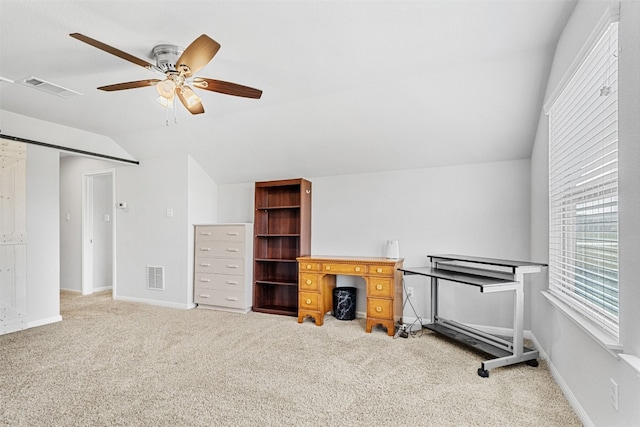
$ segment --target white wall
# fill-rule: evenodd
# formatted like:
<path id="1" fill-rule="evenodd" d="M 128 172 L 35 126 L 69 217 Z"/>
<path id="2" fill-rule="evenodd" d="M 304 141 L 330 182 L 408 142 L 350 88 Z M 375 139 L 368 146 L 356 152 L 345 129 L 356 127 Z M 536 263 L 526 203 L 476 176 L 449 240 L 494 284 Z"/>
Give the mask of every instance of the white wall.
<path id="1" fill-rule="evenodd" d="M 120 165 L 119 163 L 98 160 L 80 156 L 66 156 L 60 158 L 60 288 L 77 291 L 82 291 L 82 182 L 84 173 L 111 169 Z M 66 219 L 69 214 L 69 220 Z"/>
<path id="2" fill-rule="evenodd" d="M 133 160 L 133 157 L 111 139 L 105 136 L 53 123 L 35 119 L 10 112 L 4 110 L 0 110 L 0 121 L 2 134 L 60 146 L 70 148 L 126 159 Z"/>
<path id="3" fill-rule="evenodd" d="M 539 292 L 547 288 L 547 279 L 545 275 L 532 282 L 531 303 L 531 318 L 532 332 L 548 358 L 550 366 L 560 384 L 586 425 L 607 426 L 636 426 L 640 419 L 640 379 L 637 372 L 626 363 L 615 357 L 552 306 Z M 640 355 L 640 321 L 638 310 L 640 303 L 640 289 L 637 285 L 637 279 L 640 275 L 640 265 L 637 261 L 640 238 L 640 185 L 640 148 L 638 142 L 640 138 L 640 65 L 640 2 L 622 1 L 620 9 L 619 37 L 621 49 L 619 64 L 619 113 L 620 243 L 620 303 L 621 340 L 624 350 L 634 356 Z M 548 125 L 546 115 L 541 114 L 531 161 L 531 252 L 533 259 L 548 260 Z M 609 2 L 580 0 L 577 5 L 559 41 L 548 83 L 546 99 L 551 95 L 605 11 Z M 610 378 L 619 384 L 619 411 L 615 410 L 610 403 Z"/>
<path id="4" fill-rule="evenodd" d="M 186 282 L 188 275 L 188 234 L 187 230 L 188 208 L 187 186 L 188 182 L 188 160 L 186 154 L 174 154 L 158 158 L 145 160 L 137 166 L 121 166 L 116 172 L 116 203 L 127 202 L 127 209 L 118 209 L 116 217 L 117 241 L 116 258 L 117 278 L 117 293 L 116 298 L 134 301 L 142 301 L 162 305 L 185 308 L 194 304 L 187 299 Z M 146 282 L 146 266 L 165 266 L 165 290 L 148 290 Z M 167 213 L 168 208 L 173 210 L 173 216 L 169 217 Z"/>
<path id="5" fill-rule="evenodd" d="M 57 151 L 45 148 L 27 145 L 27 176 L 26 180 L 27 206 L 27 299 L 28 327 L 37 326 L 61 320 L 59 307 L 59 284 L 60 278 L 59 255 L 59 194 L 58 190 L 59 174 L 59 155 Z"/>
<path id="6" fill-rule="evenodd" d="M 194 259 L 194 225 L 199 224 L 210 224 L 217 223 L 217 185 L 204 171 L 200 165 L 190 156 L 188 156 L 188 219 L 187 223 L 188 247 L 189 254 L 188 259 L 191 264 Z M 193 268 L 189 267 L 187 271 L 188 275 L 186 279 L 187 301 L 193 302 Z"/>
<path id="7" fill-rule="evenodd" d="M 309 178 L 312 183 L 312 255 L 384 256 L 386 240 L 397 239 L 406 266 L 427 266 L 427 254 L 456 253 L 489 257 L 529 260 L 529 160 L 515 161 L 367 174 Z M 455 292 L 444 289 L 441 307 L 444 315 L 474 324 L 496 327 L 512 327 L 512 301 L 510 295 L 482 295 L 474 289 L 460 285 L 451 285 Z M 224 222 L 253 222 L 253 184 L 219 185 L 219 221 Z M 429 315 L 428 279 L 415 276 L 406 278 L 407 285 L 415 287 L 415 303 L 419 316 L 427 319 Z M 363 281 L 339 276 L 339 284 L 363 287 Z M 358 299 L 357 311 L 364 311 L 364 297 Z M 405 310 L 405 317 L 415 316 Z"/>

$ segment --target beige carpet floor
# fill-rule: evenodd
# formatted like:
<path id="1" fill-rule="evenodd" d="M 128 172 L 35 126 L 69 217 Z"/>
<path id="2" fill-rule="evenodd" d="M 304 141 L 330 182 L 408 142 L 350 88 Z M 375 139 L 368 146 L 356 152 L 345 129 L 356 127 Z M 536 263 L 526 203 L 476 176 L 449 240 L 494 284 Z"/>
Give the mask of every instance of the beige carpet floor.
<path id="1" fill-rule="evenodd" d="M 565 427 L 582 425 L 542 362 L 536 369 L 523 364 L 491 370 L 489 379 L 479 377 L 476 371 L 484 357 L 454 344 L 428 331 L 405 339 L 388 337 L 381 327 L 365 334 L 363 320 L 340 321 L 327 314 L 324 326 L 318 327 L 309 319 L 298 325 L 296 318 L 255 313 L 244 315 L 199 309 L 180 310 L 112 300 L 109 293 L 84 296 L 62 292 L 61 303 L 62 322 L 0 336 L 0 425 L 5 426 L 559 426 Z"/>

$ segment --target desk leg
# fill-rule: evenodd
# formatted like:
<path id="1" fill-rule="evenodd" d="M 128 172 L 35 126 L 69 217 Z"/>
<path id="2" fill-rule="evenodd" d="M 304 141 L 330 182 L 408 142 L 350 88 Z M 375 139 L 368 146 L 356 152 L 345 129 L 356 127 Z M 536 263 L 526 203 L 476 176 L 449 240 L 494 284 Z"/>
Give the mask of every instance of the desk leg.
<path id="1" fill-rule="evenodd" d="M 434 277 L 431 277 L 431 323 L 435 323 L 437 318 L 438 312 L 438 279 Z"/>

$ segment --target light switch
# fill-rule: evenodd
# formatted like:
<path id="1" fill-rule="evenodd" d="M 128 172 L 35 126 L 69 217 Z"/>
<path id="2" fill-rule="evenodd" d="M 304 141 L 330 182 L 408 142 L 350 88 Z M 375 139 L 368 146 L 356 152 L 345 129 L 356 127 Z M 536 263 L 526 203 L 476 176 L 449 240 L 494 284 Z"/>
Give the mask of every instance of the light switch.
<path id="1" fill-rule="evenodd" d="M 166 216 L 170 218 L 174 216 L 174 210 L 172 209 L 167 209 L 166 212 Z"/>
<path id="2" fill-rule="evenodd" d="M 110 220 L 110 215 L 108 214 L 104 214 L 104 220 L 105 222 L 109 222 Z"/>
<path id="3" fill-rule="evenodd" d="M 67 213 L 66 216 L 66 221 L 70 221 L 71 217 L 70 213 Z"/>

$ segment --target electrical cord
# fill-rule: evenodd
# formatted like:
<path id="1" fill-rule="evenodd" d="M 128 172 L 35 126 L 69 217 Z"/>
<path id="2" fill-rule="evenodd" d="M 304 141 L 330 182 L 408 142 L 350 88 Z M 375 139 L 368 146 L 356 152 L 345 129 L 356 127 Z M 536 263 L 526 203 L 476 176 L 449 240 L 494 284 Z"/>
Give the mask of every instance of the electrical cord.
<path id="1" fill-rule="evenodd" d="M 417 337 L 422 336 L 423 332 L 422 321 L 424 320 L 417 313 L 417 311 L 410 298 L 407 292 L 405 279 L 403 277 L 402 281 L 403 293 L 405 296 L 403 303 L 403 317 L 404 315 L 404 310 L 407 304 L 408 303 L 414 313 L 415 319 L 411 324 L 407 324 L 403 323 L 397 325 L 396 331 L 393 338 L 395 339 L 399 337 L 405 338 L 412 337 Z M 413 328 L 417 325 L 421 326 L 420 327 L 419 331 L 414 331 Z"/>

